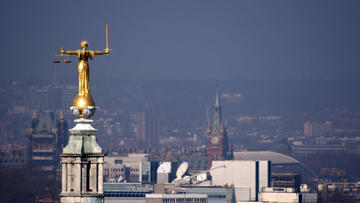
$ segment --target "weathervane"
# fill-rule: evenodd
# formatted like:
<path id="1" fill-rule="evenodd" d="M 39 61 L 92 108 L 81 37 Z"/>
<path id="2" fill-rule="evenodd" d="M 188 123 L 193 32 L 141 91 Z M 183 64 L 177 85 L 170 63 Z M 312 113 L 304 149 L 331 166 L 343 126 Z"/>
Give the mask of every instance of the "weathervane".
<path id="1" fill-rule="evenodd" d="M 97 51 L 89 50 L 87 49 L 88 45 L 88 41 L 81 41 L 80 45 L 83 49 L 71 51 L 65 51 L 62 47 L 60 51 L 62 53 L 59 55 L 55 54 L 56 58 L 58 57 L 66 57 L 64 60 L 65 63 L 69 63 L 72 62 L 68 60 L 69 55 L 76 55 L 79 60 L 78 67 L 78 92 L 77 96 L 73 100 L 71 109 L 74 115 L 86 118 L 90 118 L 94 114 L 95 110 L 95 103 L 90 93 L 90 87 L 89 83 L 90 75 L 89 77 L 90 72 L 88 60 L 89 58 L 92 60 L 96 54 L 97 55 L 109 54 L 112 49 L 109 49 L 108 25 L 108 24 L 106 24 L 106 48 L 102 50 Z M 54 63 L 58 63 L 61 61 L 55 60 Z"/>

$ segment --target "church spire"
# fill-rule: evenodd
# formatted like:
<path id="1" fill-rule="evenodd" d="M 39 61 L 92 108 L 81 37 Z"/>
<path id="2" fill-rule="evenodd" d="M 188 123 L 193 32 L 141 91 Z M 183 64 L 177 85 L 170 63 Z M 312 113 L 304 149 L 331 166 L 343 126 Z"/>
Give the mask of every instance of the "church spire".
<path id="1" fill-rule="evenodd" d="M 221 125 L 221 121 L 222 123 L 221 116 L 221 109 L 220 98 L 219 85 L 219 81 L 217 81 L 216 98 L 214 109 L 214 115 L 213 126 L 212 126 L 214 130 L 215 128 L 220 131 Z"/>

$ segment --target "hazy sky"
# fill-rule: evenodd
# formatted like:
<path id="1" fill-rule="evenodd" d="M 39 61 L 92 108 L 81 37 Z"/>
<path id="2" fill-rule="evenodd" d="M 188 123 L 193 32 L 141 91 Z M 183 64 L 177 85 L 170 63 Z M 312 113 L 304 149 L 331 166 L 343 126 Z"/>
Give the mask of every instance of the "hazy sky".
<path id="1" fill-rule="evenodd" d="M 105 1 L 26 1 L 2 0 L 0 4 L 0 20 L 1 30 L 0 35 L 1 49 L 0 74 L 9 78 L 42 76 L 51 78 L 54 68 L 61 71 L 60 77 L 76 74 L 77 59 L 73 58 L 73 64 L 53 64 L 53 55 L 62 47 L 66 49 L 79 49 L 80 41 L 84 39 L 89 41 L 89 49 L 105 49 L 105 23 L 110 25 L 110 47 L 114 51 L 108 56 L 97 56 L 90 65 L 92 77 L 108 77 L 136 79 L 184 79 L 215 78 L 222 79 L 238 77 L 245 78 L 293 79 L 314 78 L 360 78 L 360 1 L 327 0 L 319 1 L 302 0 L 297 1 L 279 0 L 258 1 L 254 0 L 242 1 L 193 1 L 187 0 L 177 1 L 121 0 Z"/>

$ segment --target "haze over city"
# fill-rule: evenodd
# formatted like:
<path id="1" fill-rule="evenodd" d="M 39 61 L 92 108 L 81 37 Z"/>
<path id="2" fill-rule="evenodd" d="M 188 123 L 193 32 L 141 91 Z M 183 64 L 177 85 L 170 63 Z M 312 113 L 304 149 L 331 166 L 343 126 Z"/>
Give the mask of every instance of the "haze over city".
<path id="1" fill-rule="evenodd" d="M 277 0 L 265 1 L 217 1 L 213 0 L 179 1 L 156 0 L 152 1 L 5 1 L 0 3 L 1 46 L 0 58 L 0 197 L 6 202 L 74 202 L 78 196 L 84 202 L 122 202 L 133 201 L 146 203 L 179 201 L 208 202 L 359 202 L 360 196 L 360 57 L 359 1 L 352 0 L 286 1 Z M 66 51 L 83 49 L 77 56 L 59 57 L 61 48 Z M 109 25 L 109 51 L 106 46 L 105 24 Z M 98 50 L 102 57 L 86 51 L 84 40 L 88 42 L 87 50 Z M 77 77 L 86 71 L 90 70 L 90 80 Z M 89 103 L 74 102 L 77 97 Z"/>

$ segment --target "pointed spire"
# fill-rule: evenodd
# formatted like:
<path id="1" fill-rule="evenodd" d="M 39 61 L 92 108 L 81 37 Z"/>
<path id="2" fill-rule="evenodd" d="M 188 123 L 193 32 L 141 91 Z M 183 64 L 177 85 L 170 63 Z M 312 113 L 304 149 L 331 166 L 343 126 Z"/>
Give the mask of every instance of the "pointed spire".
<path id="1" fill-rule="evenodd" d="M 219 106 L 220 104 L 219 88 L 219 81 L 217 81 L 216 94 L 216 99 L 215 106 Z"/>
<path id="2" fill-rule="evenodd" d="M 219 131 L 221 127 L 221 121 L 222 123 L 221 116 L 221 111 L 220 96 L 219 85 L 219 81 L 217 81 L 216 98 L 214 109 L 214 115 L 213 126 L 212 126 L 213 128 L 218 130 Z"/>

